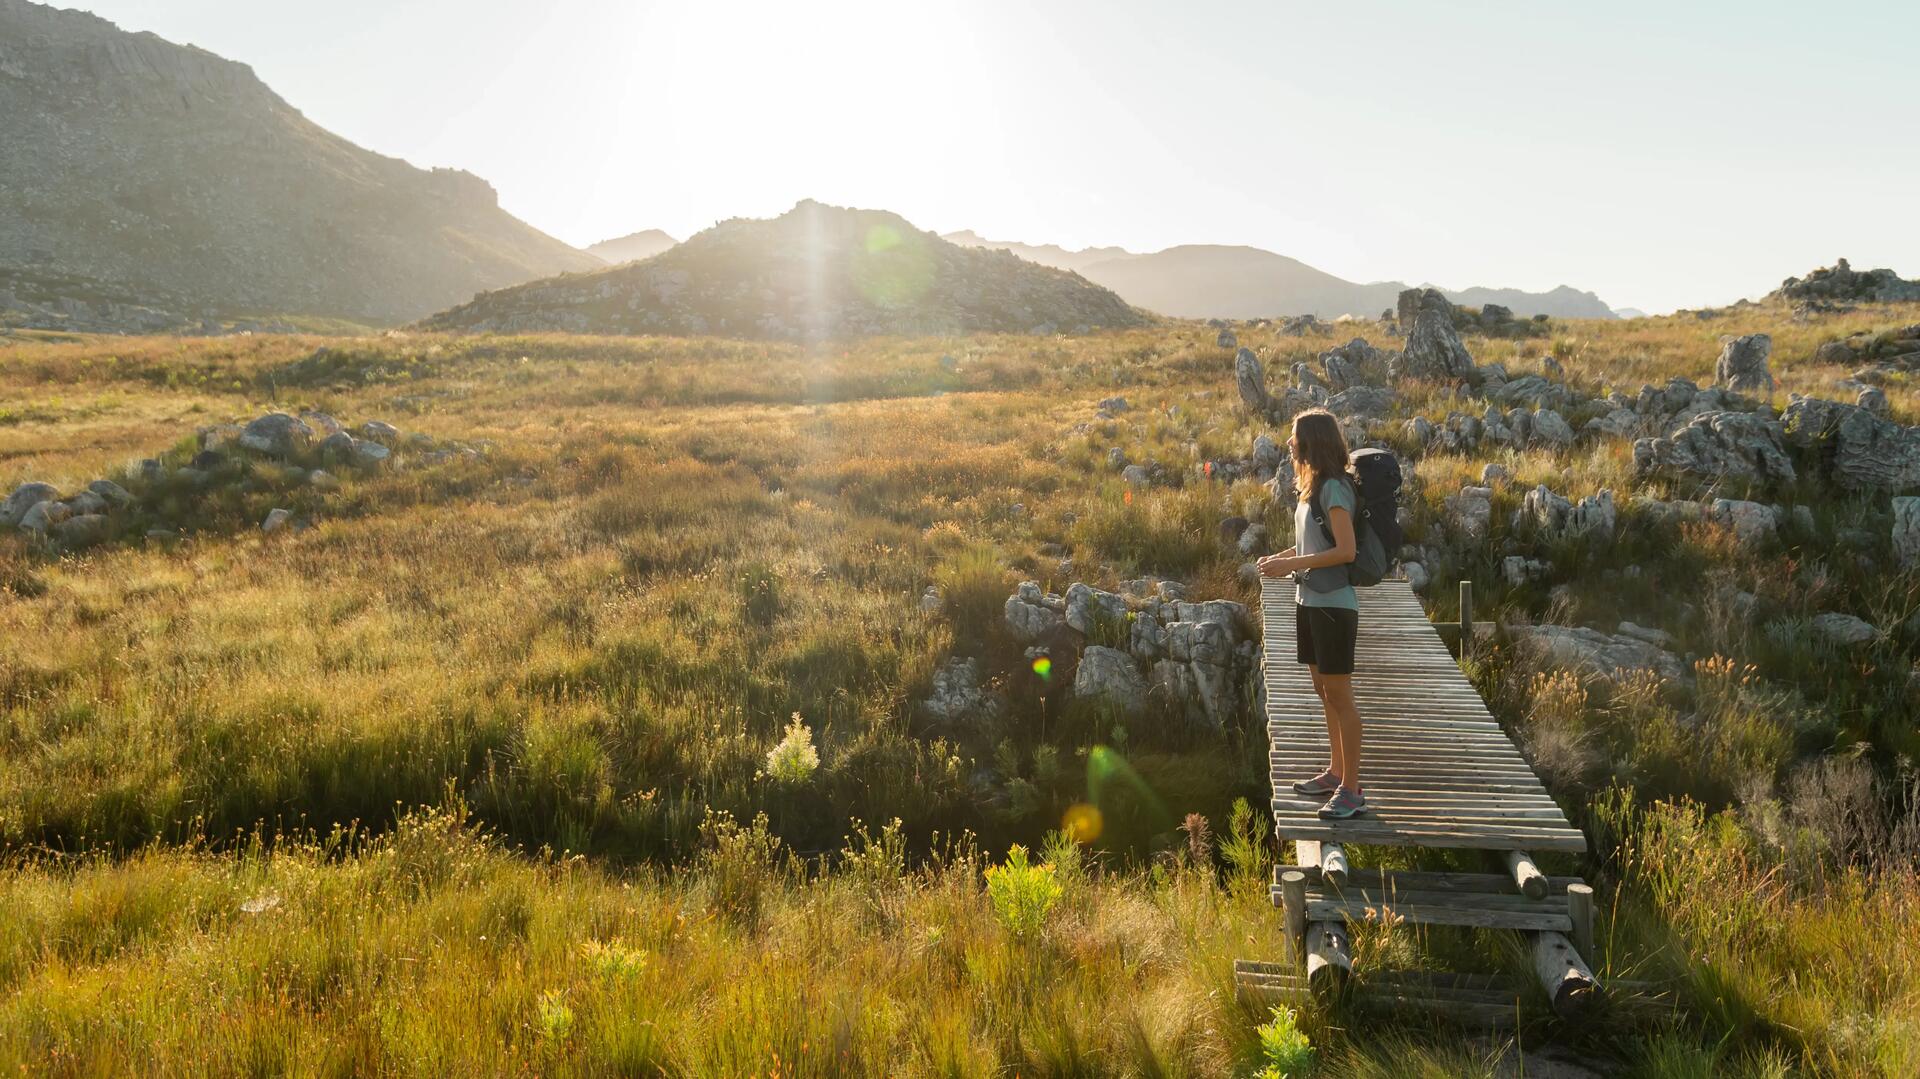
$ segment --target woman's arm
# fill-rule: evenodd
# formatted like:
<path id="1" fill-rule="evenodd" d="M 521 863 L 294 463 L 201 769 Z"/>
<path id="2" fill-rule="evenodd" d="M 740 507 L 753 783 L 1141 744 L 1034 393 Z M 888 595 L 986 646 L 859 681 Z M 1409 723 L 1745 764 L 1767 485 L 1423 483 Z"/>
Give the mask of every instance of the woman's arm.
<path id="1" fill-rule="evenodd" d="M 1292 550 L 1260 560 L 1257 567 L 1263 576 L 1285 576 L 1295 571 L 1351 563 L 1356 556 L 1357 548 L 1351 513 L 1343 507 L 1334 506 L 1327 510 L 1327 521 L 1336 546 L 1330 550 L 1310 555 L 1295 555 Z"/>

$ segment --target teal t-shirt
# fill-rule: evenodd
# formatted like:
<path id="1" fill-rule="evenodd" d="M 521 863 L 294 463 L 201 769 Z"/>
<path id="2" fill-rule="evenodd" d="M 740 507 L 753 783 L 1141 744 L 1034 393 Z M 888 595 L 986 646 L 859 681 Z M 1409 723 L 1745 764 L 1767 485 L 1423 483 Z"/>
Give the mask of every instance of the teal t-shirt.
<path id="1" fill-rule="evenodd" d="M 1297 504 L 1295 519 L 1296 554 L 1309 555 L 1331 550 L 1334 545 L 1323 535 L 1321 527 L 1313 520 L 1308 498 L 1302 497 Z M 1304 606 L 1358 609 L 1357 595 L 1351 585 L 1327 592 L 1316 591 L 1301 583 L 1296 583 L 1296 603 Z M 1357 500 L 1351 482 L 1340 478 L 1332 478 L 1321 484 L 1322 509 L 1329 512 L 1336 507 L 1346 509 L 1351 516 L 1356 511 Z"/>

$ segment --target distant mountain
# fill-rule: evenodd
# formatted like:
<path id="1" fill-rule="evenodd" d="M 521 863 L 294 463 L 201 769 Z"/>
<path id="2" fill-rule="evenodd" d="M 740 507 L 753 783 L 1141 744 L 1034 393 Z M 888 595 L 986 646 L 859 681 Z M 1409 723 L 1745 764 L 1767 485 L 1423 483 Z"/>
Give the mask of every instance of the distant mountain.
<path id="1" fill-rule="evenodd" d="M 0 267 L 94 281 L 134 296 L 165 293 L 212 312 L 303 313 L 378 323 L 410 320 L 486 289 L 601 263 L 501 211 L 491 186 L 464 171 L 421 168 L 367 151 L 313 124 L 256 78 L 248 66 L 146 33 L 127 33 L 97 16 L 18 0 L 0 0 Z"/>
<path id="2" fill-rule="evenodd" d="M 987 240 L 970 231 L 948 233 L 945 238 L 964 245 L 1009 250 L 1021 257 L 1075 271 L 1115 292 L 1134 305 L 1175 317 L 1248 319 L 1306 313 L 1329 319 L 1344 314 L 1372 316 L 1394 306 L 1398 293 L 1409 286 L 1401 282 L 1353 283 L 1291 258 L 1249 246 L 1183 245 L 1144 255 L 1112 247 L 1068 251 L 1056 246 Z M 1453 302 L 1475 307 L 1491 303 L 1505 305 L 1521 318 L 1537 314 L 1576 318 L 1612 318 L 1614 312 L 1594 294 L 1562 286 L 1546 293 L 1486 288 L 1440 289 Z"/>
<path id="3" fill-rule="evenodd" d="M 1616 317 L 1623 319 L 1631 319 L 1648 317 L 1647 313 L 1640 309 L 1628 307 L 1613 308 Z"/>
<path id="4" fill-rule="evenodd" d="M 678 241 L 662 230 L 650 229 L 607 240 L 588 246 L 585 250 L 610 264 L 617 264 L 649 258 L 674 246 Z"/>
<path id="5" fill-rule="evenodd" d="M 816 340 L 874 335 L 960 334 L 974 332 L 1053 333 L 1139 325 L 1149 320 L 1111 292 L 1067 271 L 1040 266 L 1003 252 L 957 246 L 888 212 L 831 207 L 808 199 L 774 220 L 736 219 L 723 222 L 650 259 L 591 272 L 570 274 L 487 293 L 419 324 L 429 330 L 630 334 L 703 334 L 791 340 Z"/>

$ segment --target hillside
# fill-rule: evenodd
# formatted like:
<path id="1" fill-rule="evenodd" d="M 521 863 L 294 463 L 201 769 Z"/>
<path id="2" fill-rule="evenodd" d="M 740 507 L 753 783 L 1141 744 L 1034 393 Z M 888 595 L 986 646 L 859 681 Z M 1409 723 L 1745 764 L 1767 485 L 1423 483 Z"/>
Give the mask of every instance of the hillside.
<path id="1" fill-rule="evenodd" d="M 702 334 L 786 340 L 813 340 L 877 335 L 1074 332 L 1139 325 L 1147 318 L 1109 291 L 1070 273 L 1032 264 L 1005 253 L 956 246 L 888 212 L 831 207 L 807 199 L 776 219 L 731 219 L 643 262 L 544 280 L 489 293 L 423 321 L 424 329 L 482 332 L 562 331 L 601 334 Z"/>
<path id="2" fill-rule="evenodd" d="M 617 264 L 645 259 L 669 249 L 680 241 L 660 229 L 649 229 L 596 243 L 584 249 L 609 264 Z"/>
<path id="3" fill-rule="evenodd" d="M 1024 259 L 1075 271 L 1113 290 L 1131 304 L 1174 317 L 1252 319 L 1304 313 L 1330 319 L 1343 314 L 1371 316 L 1393 306 L 1398 293 L 1409 286 L 1399 281 L 1355 284 L 1289 257 L 1244 245 L 1182 245 L 1145 255 L 1110 246 L 1071 251 L 1057 246 L 988 240 L 969 230 L 945 234 L 946 239 L 963 245 L 1008 250 Z M 1543 294 L 1503 288 L 1440 289 L 1451 302 L 1470 306 L 1503 305 L 1522 318 L 1538 314 L 1570 318 L 1613 318 L 1615 313 L 1594 294 L 1563 285 Z"/>
<path id="4" fill-rule="evenodd" d="M 0 0 L 0 177 L 0 266 L 99 282 L 138 295 L 163 292 L 217 313 L 304 313 L 379 323 L 410 320 L 484 290 L 599 262 L 500 210 L 493 189 L 477 176 L 451 169 L 425 170 L 363 149 L 311 123 L 241 64 L 146 33 L 128 33 L 93 15 L 16 0 Z"/>

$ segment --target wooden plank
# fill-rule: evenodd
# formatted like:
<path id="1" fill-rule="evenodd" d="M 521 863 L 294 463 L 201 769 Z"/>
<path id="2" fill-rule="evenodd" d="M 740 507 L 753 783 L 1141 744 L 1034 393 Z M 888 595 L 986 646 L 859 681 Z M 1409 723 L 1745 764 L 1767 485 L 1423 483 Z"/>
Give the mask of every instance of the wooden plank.
<path id="1" fill-rule="evenodd" d="M 1529 906 L 1517 909 L 1477 905 L 1466 906 L 1449 903 L 1415 903 L 1402 898 L 1389 901 L 1346 898 L 1309 898 L 1306 902 L 1307 917 L 1316 921 L 1343 918 L 1355 921 L 1372 922 L 1395 918 L 1409 924 L 1565 932 L 1571 928 L 1571 921 L 1564 909 L 1554 910 L 1545 902 L 1537 902 L 1518 897 Z"/>
<path id="2" fill-rule="evenodd" d="M 1511 895 L 1519 895 L 1511 878 L 1503 874 L 1443 871 L 1393 870 L 1375 868 L 1350 868 L 1348 883 L 1343 890 L 1365 889 L 1376 893 L 1381 890 L 1423 892 L 1485 893 Z M 1276 867 L 1270 885 L 1277 889 L 1284 872 L 1301 871 L 1309 884 L 1318 885 L 1320 881 L 1319 867 L 1314 865 Z M 1551 876 L 1545 878 L 1548 894 L 1566 895 L 1571 885 L 1582 885 L 1581 878 L 1572 876 Z"/>

